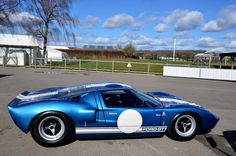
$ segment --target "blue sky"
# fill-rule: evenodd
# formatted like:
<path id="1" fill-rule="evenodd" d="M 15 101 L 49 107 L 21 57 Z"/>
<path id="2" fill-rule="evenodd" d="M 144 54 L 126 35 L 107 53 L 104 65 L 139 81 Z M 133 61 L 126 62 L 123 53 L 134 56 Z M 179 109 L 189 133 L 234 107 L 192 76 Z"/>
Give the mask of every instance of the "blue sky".
<path id="1" fill-rule="evenodd" d="M 127 44 L 132 43 L 137 49 L 148 50 L 160 50 L 173 49 L 173 41 L 175 38 L 177 42 L 176 45 L 178 50 L 184 49 L 189 50 L 211 50 L 236 51 L 236 0 L 74 0 L 70 9 L 70 13 L 75 19 L 79 20 L 79 24 L 74 27 L 73 30 L 76 40 L 76 45 L 73 43 L 69 43 L 61 39 L 57 41 L 49 39 L 49 45 L 57 45 L 81 47 L 86 44 L 95 45 L 110 45 L 115 46 L 118 44 L 124 47 Z M 17 23 L 24 21 L 24 17 L 37 18 L 33 15 L 25 11 L 12 15 L 11 20 Z"/>
<path id="2" fill-rule="evenodd" d="M 77 40 L 77 46 L 82 46 L 83 44 L 110 45 L 114 45 L 119 44 L 123 46 L 129 43 L 133 43 L 138 49 L 172 49 L 173 43 L 173 39 L 177 38 L 177 49 L 215 49 L 236 50 L 236 0 L 219 0 L 215 1 L 211 0 L 180 0 L 176 1 L 172 0 L 94 0 L 77 0 L 79 1 L 74 1 L 71 10 L 71 14 L 75 17 L 79 19 L 80 23 L 74 30 Z"/>

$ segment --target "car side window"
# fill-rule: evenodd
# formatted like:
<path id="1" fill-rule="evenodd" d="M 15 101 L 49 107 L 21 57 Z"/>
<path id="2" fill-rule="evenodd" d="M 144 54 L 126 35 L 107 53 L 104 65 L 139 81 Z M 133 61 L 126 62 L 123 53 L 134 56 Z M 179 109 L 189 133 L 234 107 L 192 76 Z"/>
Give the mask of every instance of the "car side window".
<path id="1" fill-rule="evenodd" d="M 109 91 L 105 91 L 101 92 L 104 102 L 105 106 L 109 108 L 139 108 L 148 107 L 143 101 L 134 94 L 128 90 L 111 90 Z"/>

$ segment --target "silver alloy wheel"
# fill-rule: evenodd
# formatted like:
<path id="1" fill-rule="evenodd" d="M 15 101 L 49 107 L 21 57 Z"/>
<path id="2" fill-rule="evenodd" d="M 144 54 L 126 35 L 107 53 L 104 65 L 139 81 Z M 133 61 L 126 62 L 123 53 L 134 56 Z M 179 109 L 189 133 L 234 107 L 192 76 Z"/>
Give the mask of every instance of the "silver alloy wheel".
<path id="1" fill-rule="evenodd" d="M 65 132 L 65 125 L 63 121 L 58 117 L 54 116 L 49 116 L 47 117 L 46 117 L 42 120 L 40 122 L 38 128 L 39 133 L 42 138 L 48 141 L 54 141 L 62 137 Z"/>
<path id="2" fill-rule="evenodd" d="M 196 129 L 196 122 L 194 118 L 195 117 L 193 117 L 190 115 L 183 115 L 181 116 L 176 120 L 175 125 L 175 130 L 178 135 L 182 137 L 189 137 L 193 135 Z"/>

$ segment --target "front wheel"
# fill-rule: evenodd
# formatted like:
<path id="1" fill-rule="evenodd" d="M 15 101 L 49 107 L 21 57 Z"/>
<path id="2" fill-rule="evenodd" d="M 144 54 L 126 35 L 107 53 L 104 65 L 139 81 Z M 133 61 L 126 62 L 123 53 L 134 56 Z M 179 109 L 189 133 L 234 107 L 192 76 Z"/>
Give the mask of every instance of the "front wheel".
<path id="1" fill-rule="evenodd" d="M 73 126 L 69 123 L 71 123 L 69 119 L 64 114 L 57 112 L 45 112 L 36 117 L 33 122 L 31 128 L 31 134 L 34 140 L 41 145 L 46 146 L 58 146 L 62 144 L 68 139 L 72 136 L 72 128 Z"/>
<path id="2" fill-rule="evenodd" d="M 168 132 L 171 137 L 172 138 L 179 141 L 187 140 L 191 140 L 196 134 L 197 130 L 197 119 L 194 115 L 190 114 L 184 114 L 180 115 L 175 119 L 172 121 L 168 128 Z"/>

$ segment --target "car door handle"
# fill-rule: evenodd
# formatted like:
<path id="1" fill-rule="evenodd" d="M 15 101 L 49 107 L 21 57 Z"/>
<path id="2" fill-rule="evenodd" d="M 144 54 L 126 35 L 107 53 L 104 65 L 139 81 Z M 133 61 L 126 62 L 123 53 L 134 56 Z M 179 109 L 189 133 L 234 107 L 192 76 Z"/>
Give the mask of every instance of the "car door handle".
<path id="1" fill-rule="evenodd" d="M 108 112 L 108 115 L 117 115 L 117 113 L 113 112 Z"/>

